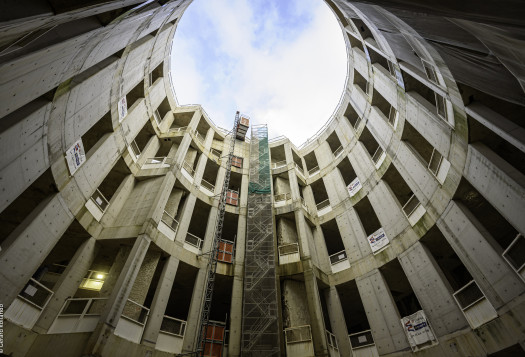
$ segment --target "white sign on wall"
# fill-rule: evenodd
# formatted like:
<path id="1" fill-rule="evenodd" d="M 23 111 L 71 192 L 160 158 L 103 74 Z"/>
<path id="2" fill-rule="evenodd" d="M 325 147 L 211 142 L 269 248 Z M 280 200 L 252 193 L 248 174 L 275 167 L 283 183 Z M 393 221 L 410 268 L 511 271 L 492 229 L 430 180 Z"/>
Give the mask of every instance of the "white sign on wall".
<path id="1" fill-rule="evenodd" d="M 119 121 L 121 121 L 126 117 L 127 113 L 127 101 L 125 96 L 123 97 L 122 97 L 118 103 L 118 109 L 119 117 Z"/>
<path id="2" fill-rule="evenodd" d="M 389 244 L 389 241 L 387 236 L 382 227 L 375 232 L 369 236 L 368 237 L 368 242 L 373 252 L 374 253 Z"/>
<path id="3" fill-rule="evenodd" d="M 85 152 L 83 146 L 82 140 L 80 139 L 71 146 L 66 152 L 66 159 L 70 173 L 73 175 L 78 169 L 86 160 Z"/>
<path id="4" fill-rule="evenodd" d="M 401 322 L 408 340 L 413 350 L 417 348 L 420 345 L 435 341 L 436 339 L 432 330 L 431 329 L 423 310 L 420 310 L 413 314 L 402 318 Z"/>
<path id="5" fill-rule="evenodd" d="M 347 188 L 351 198 L 352 197 L 362 188 L 362 186 L 358 177 L 356 177 L 347 187 Z"/>

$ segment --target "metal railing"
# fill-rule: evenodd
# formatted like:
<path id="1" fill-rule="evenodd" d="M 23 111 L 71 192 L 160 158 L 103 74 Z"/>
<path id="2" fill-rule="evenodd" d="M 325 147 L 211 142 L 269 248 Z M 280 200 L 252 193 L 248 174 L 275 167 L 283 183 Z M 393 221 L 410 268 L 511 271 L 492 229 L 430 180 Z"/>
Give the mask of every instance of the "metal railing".
<path id="1" fill-rule="evenodd" d="M 310 325 L 303 325 L 305 326 L 292 327 L 284 329 L 286 345 L 287 344 L 303 342 L 307 342 L 312 340 L 311 328 Z"/>
<path id="2" fill-rule="evenodd" d="M 453 294 L 454 297 L 461 309 L 464 311 L 485 298 L 483 293 L 478 286 L 474 280 L 472 280 Z"/>
<path id="3" fill-rule="evenodd" d="M 525 266 L 525 238 L 522 234 L 518 234 L 507 248 L 502 254 L 503 258 L 507 261 L 516 272 L 521 273 L 521 272 Z"/>
<path id="4" fill-rule="evenodd" d="M 54 292 L 36 280 L 31 277 L 23 289 L 18 295 L 18 297 L 36 307 L 43 310 L 51 298 Z"/>
<path id="5" fill-rule="evenodd" d="M 160 330 L 162 332 L 178 336 L 180 337 L 184 337 L 185 333 L 186 325 L 186 321 L 171 317 L 170 316 L 164 315 L 161 325 Z"/>
<path id="6" fill-rule="evenodd" d="M 291 199 L 291 193 L 289 192 L 287 193 L 285 193 L 274 195 L 274 201 L 277 202 L 282 201 L 286 201 Z"/>
<path id="7" fill-rule="evenodd" d="M 141 151 L 138 145 L 134 139 L 129 146 L 130 146 L 131 150 L 137 159 L 140 155 L 141 153 Z"/>
<path id="8" fill-rule="evenodd" d="M 179 224 L 179 222 L 173 217 L 165 211 L 163 211 L 163 214 L 161 220 L 163 222 L 168 226 L 175 232 L 176 232 Z"/>
<path id="9" fill-rule="evenodd" d="M 109 204 L 109 202 L 99 190 L 100 189 L 96 189 L 92 196 L 91 195 L 91 200 L 99 207 L 102 212 L 105 212 Z"/>
<path id="10" fill-rule="evenodd" d="M 122 316 L 135 322 L 143 326 L 144 326 L 147 320 L 149 313 L 150 309 L 128 298 L 123 309 Z"/>
<path id="11" fill-rule="evenodd" d="M 365 330 L 357 333 L 349 334 L 350 343 L 351 345 L 351 349 L 353 350 L 364 347 L 375 345 L 374 341 L 373 336 L 370 329 L 369 330 Z"/>
<path id="12" fill-rule="evenodd" d="M 308 171 L 309 177 L 311 177 L 315 175 L 320 172 L 319 166 L 315 166 L 315 167 L 309 170 Z"/>
<path id="13" fill-rule="evenodd" d="M 285 244 L 278 246 L 279 256 L 283 256 L 291 254 L 299 253 L 299 248 L 298 243 L 288 243 L 290 244 Z"/>
<path id="14" fill-rule="evenodd" d="M 355 123 L 354 123 L 353 127 L 354 131 L 358 131 L 357 130 L 360 124 L 362 119 L 358 116 Z"/>
<path id="15" fill-rule="evenodd" d="M 165 165 L 170 165 L 170 158 L 169 158 L 165 156 L 163 157 L 155 157 L 146 159 L 145 164 L 155 165 L 154 164 L 162 165 L 167 164 Z"/>
<path id="16" fill-rule="evenodd" d="M 396 124 L 396 121 L 398 113 L 396 109 L 392 106 L 391 105 L 389 112 L 389 114 L 388 121 L 391 126 L 395 128 Z"/>
<path id="17" fill-rule="evenodd" d="M 338 345 L 336 336 L 334 334 L 327 330 L 325 330 L 327 339 L 327 342 L 329 346 L 336 350 L 338 350 Z"/>
<path id="18" fill-rule="evenodd" d="M 192 164 L 191 164 L 186 161 L 184 161 L 183 164 L 183 169 L 192 177 L 196 176 L 195 175 L 195 170 L 193 168 Z"/>
<path id="19" fill-rule="evenodd" d="M 383 150 L 381 146 L 378 146 L 373 156 L 372 157 L 372 161 L 376 164 L 377 164 L 381 157 L 384 151 Z"/>
<path id="20" fill-rule="evenodd" d="M 101 315 L 108 299 L 109 298 L 68 298 L 65 302 L 58 316 L 97 316 Z"/>
<path id="21" fill-rule="evenodd" d="M 342 250 L 342 251 L 335 253 L 329 256 L 330 261 L 331 265 L 332 265 L 336 264 L 340 262 L 348 259 L 347 254 L 345 250 Z"/>
<path id="22" fill-rule="evenodd" d="M 162 118 L 158 109 L 156 109 L 153 116 L 158 127 L 159 126 L 160 126 L 162 122 L 163 118 Z"/>
<path id="23" fill-rule="evenodd" d="M 287 165 L 286 160 L 281 160 L 283 161 L 276 162 L 271 164 L 272 169 L 275 169 L 286 166 Z"/>
<path id="24" fill-rule="evenodd" d="M 294 166 L 300 176 L 304 179 L 305 179 L 304 172 L 304 170 L 296 163 L 294 163 Z"/>
<path id="25" fill-rule="evenodd" d="M 342 145 L 340 146 L 335 150 L 333 154 L 335 158 L 338 158 L 342 153 L 343 155 L 344 149 Z"/>
<path id="26" fill-rule="evenodd" d="M 203 187 L 212 193 L 214 193 L 215 187 L 214 185 L 207 181 L 203 179 L 201 179 L 201 186 Z"/>
<path id="27" fill-rule="evenodd" d="M 198 131 L 194 130 L 196 131 L 192 131 L 197 142 L 198 142 L 202 145 L 204 145 L 204 139 L 201 134 Z"/>
<path id="28" fill-rule="evenodd" d="M 438 151 L 434 148 L 432 152 L 431 158 L 429 162 L 428 167 L 429 171 L 435 176 L 437 176 L 443 157 Z"/>
<path id="29" fill-rule="evenodd" d="M 323 201 L 317 204 L 316 203 L 317 210 L 318 212 L 328 207 L 330 207 L 330 204 L 329 199 L 327 199 Z"/>
<path id="30" fill-rule="evenodd" d="M 412 194 L 412 195 L 402 208 L 404 210 L 403 211 L 407 217 L 410 217 L 411 215 L 420 205 L 421 204 L 415 195 L 416 194 Z"/>
<path id="31" fill-rule="evenodd" d="M 169 129 L 170 134 L 171 133 L 180 134 L 186 132 L 186 131 L 188 128 L 188 126 L 183 126 L 185 127 L 173 127 Z"/>
<path id="32" fill-rule="evenodd" d="M 211 155 L 216 157 L 216 159 L 220 159 L 221 155 L 221 152 L 219 150 L 212 148 L 211 147 L 210 152 Z"/>
<path id="33" fill-rule="evenodd" d="M 195 235 L 188 232 L 186 235 L 185 242 L 199 249 L 201 249 L 202 248 L 203 240 Z"/>

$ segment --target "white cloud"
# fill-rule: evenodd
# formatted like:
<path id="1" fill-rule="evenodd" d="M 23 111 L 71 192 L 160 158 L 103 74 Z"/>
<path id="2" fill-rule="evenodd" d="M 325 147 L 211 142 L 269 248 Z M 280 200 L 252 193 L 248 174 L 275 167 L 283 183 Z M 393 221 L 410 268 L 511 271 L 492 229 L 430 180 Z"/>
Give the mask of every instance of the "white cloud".
<path id="1" fill-rule="evenodd" d="M 296 0 L 291 9 L 278 9 L 277 5 L 262 10 L 256 2 L 245 0 L 195 0 L 181 20 L 174 43 L 175 51 L 173 64 L 175 89 L 180 103 L 200 103 L 219 126 L 228 128 L 232 125 L 233 115 L 237 109 L 250 115 L 253 123 L 267 123 L 271 136 L 285 135 L 298 145 L 316 132 L 328 119 L 338 103 L 343 90 L 346 73 L 346 54 L 341 30 L 332 12 L 321 0 Z M 283 21 L 283 16 L 279 11 L 294 11 L 299 21 Z"/>

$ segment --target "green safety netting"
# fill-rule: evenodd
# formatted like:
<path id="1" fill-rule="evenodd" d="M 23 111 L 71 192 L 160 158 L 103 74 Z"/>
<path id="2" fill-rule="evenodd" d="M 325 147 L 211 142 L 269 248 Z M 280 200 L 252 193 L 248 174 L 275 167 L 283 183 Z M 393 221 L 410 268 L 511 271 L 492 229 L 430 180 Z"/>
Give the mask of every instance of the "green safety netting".
<path id="1" fill-rule="evenodd" d="M 271 178 L 268 141 L 267 130 L 261 130 L 256 133 L 260 136 L 258 137 L 252 134 L 252 139 L 256 142 L 252 142 L 250 150 L 258 150 L 258 163 L 255 160 L 251 161 L 251 165 L 254 172 L 250 177 L 249 188 L 249 193 L 262 194 L 271 194 Z"/>

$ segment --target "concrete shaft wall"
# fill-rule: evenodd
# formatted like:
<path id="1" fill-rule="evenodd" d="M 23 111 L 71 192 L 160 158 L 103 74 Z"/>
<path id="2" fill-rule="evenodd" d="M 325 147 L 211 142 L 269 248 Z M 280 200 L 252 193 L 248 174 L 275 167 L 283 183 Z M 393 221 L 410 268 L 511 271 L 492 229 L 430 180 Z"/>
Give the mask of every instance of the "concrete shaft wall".
<path id="1" fill-rule="evenodd" d="M 523 353 L 525 317 L 523 255 L 525 196 L 525 151 L 523 73 L 523 40 L 504 23 L 519 25 L 516 15 L 483 7 L 465 14 L 452 3 L 424 9 L 415 2 L 379 1 L 376 5 L 327 0 L 343 32 L 348 58 L 348 78 L 336 112 L 319 133 L 298 148 L 283 136 L 270 141 L 274 202 L 276 258 L 281 297 L 282 355 L 409 355 L 424 348 L 427 356 L 455 356 Z M 38 1 L 10 6 L 0 24 L 0 152 L 0 215 L 3 227 L 0 236 L 0 298 L 5 314 L 4 353 L 16 356 L 55 356 L 58 344 L 63 356 L 165 356 L 194 351 L 206 277 L 206 264 L 217 217 L 217 201 L 226 172 L 228 133 L 216 126 L 199 105 L 182 105 L 175 100 L 170 77 L 170 50 L 177 23 L 191 1 L 95 1 L 89 7 L 76 2 Z M 241 356 L 243 273 L 248 191 L 249 143 L 237 141 L 234 154 L 244 160 L 241 168 L 233 167 L 231 183 L 240 196 L 238 205 L 227 205 L 224 239 L 236 241 L 234 255 L 221 258 L 211 318 L 229 330 L 222 354 Z M 415 344 L 401 319 L 422 310 L 433 337 Z M 466 58 L 476 51 L 490 51 L 492 72 L 473 69 Z M 483 85 L 496 73 L 499 93 Z M 444 37 L 459 55 L 439 43 Z M 509 53 L 500 43 L 516 44 Z M 498 33 L 501 41 L 492 41 L 489 33 Z M 416 21 L 424 14 L 426 23 Z"/>

